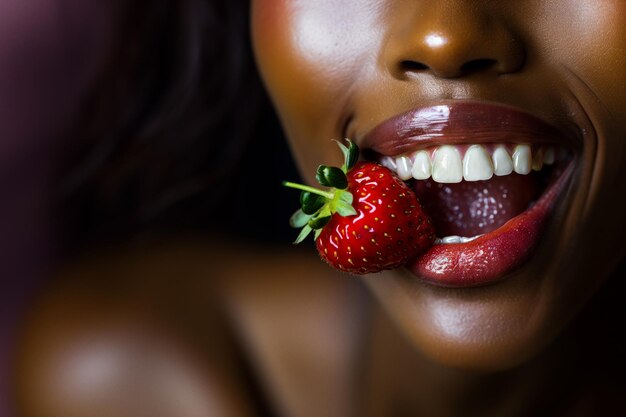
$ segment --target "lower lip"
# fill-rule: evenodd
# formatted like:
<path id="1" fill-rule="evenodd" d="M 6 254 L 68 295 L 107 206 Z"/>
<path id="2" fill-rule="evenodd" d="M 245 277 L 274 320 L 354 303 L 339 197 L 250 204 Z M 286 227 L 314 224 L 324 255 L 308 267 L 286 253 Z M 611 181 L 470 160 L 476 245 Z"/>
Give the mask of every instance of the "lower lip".
<path id="1" fill-rule="evenodd" d="M 421 279 L 439 286 L 454 287 L 469 287 L 483 285 L 498 281 L 517 268 L 531 256 L 539 241 L 543 231 L 560 195 L 565 188 L 573 172 L 573 163 L 570 163 L 561 176 L 548 189 L 532 208 L 513 218 L 496 230 L 467 243 L 435 245 L 407 265 L 408 270 Z"/>

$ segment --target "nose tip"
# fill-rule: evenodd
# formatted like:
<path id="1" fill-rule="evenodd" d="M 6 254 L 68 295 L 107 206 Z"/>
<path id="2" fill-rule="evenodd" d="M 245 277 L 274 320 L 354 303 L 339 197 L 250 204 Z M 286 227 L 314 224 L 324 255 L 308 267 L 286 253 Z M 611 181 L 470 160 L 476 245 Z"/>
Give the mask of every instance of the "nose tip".
<path id="1" fill-rule="evenodd" d="M 411 29 L 400 31 L 398 35 L 390 37 L 387 46 L 387 66 L 394 76 L 401 78 L 417 73 L 428 73 L 439 78 L 455 78 L 478 73 L 503 74 L 516 72 L 523 66 L 525 59 L 524 47 L 517 37 L 507 26 L 492 19 L 481 19 L 467 15 L 462 18 L 454 19 L 431 15 L 419 21 L 410 21 Z"/>
<path id="2" fill-rule="evenodd" d="M 418 45 L 412 53 L 408 53 L 402 58 L 393 63 L 397 66 L 396 70 L 403 74 L 414 72 L 429 72 L 440 78 L 455 78 L 473 73 L 490 71 L 499 73 L 512 72 L 518 67 L 520 60 L 507 59 L 503 54 L 498 54 L 494 51 L 480 50 L 478 46 L 470 45 L 465 42 L 461 44 L 457 41 L 450 40 L 440 34 L 429 34 L 424 37 L 422 45 Z"/>

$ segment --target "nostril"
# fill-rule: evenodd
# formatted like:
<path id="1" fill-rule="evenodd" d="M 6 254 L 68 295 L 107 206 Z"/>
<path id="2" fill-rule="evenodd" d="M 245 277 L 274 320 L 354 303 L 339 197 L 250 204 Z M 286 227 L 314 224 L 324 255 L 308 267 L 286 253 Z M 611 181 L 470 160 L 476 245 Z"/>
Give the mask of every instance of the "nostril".
<path id="1" fill-rule="evenodd" d="M 477 59 L 475 60 L 469 61 L 463 64 L 460 69 L 461 73 L 465 74 L 484 71 L 490 69 L 496 65 L 497 61 L 493 59 Z"/>
<path id="2" fill-rule="evenodd" d="M 420 62 L 409 60 L 403 60 L 400 64 L 400 68 L 402 72 L 416 72 L 426 70 L 430 68 L 426 65 Z"/>
<path id="3" fill-rule="evenodd" d="M 436 74 L 440 75 L 455 76 L 460 76 L 487 71 L 493 68 L 497 65 L 498 61 L 494 59 L 482 58 L 468 61 L 459 67 L 451 68 L 441 68 L 441 66 L 435 66 L 431 67 L 421 62 L 413 60 L 404 60 L 399 63 L 399 70 L 404 74 L 432 71 Z"/>

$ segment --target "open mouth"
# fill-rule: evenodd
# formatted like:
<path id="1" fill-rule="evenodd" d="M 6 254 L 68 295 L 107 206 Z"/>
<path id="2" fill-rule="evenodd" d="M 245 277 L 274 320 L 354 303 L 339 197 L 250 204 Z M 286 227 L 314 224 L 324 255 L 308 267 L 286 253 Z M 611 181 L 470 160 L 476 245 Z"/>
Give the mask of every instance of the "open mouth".
<path id="1" fill-rule="evenodd" d="M 462 102 L 413 110 L 381 124 L 364 138 L 363 146 L 370 151 L 370 155 L 410 184 L 433 223 L 437 236 L 436 244 L 406 266 L 414 275 L 438 285 L 460 287 L 481 285 L 500 280 L 530 259 L 558 205 L 566 203 L 560 198 L 573 174 L 577 150 L 577 142 L 552 126 L 527 113 L 512 108 L 482 103 Z"/>

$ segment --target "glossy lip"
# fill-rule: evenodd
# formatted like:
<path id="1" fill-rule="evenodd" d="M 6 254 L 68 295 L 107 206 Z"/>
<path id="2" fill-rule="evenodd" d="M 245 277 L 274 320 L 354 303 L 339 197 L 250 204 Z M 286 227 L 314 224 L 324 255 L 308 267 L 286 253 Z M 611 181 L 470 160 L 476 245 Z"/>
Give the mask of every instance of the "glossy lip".
<path id="1" fill-rule="evenodd" d="M 479 102 L 451 102 L 414 109 L 383 122 L 358 141 L 360 146 L 386 156 L 393 156 L 436 145 L 451 144 L 486 143 L 554 143 L 577 149 L 582 145 L 582 138 L 575 135 L 568 135 L 554 126 L 524 111 L 508 106 Z M 454 287 L 473 287 L 499 281 L 526 262 L 537 247 L 550 216 L 573 175 L 575 167 L 574 161 L 570 161 L 563 173 L 545 192 L 532 208 L 511 219 L 498 229 L 468 243 L 435 245 L 406 266 L 411 273 L 421 279 L 439 286 Z"/>
<path id="2" fill-rule="evenodd" d="M 578 148 L 582 145 L 582 138 L 567 134 L 560 129 L 530 114 L 510 106 L 481 102 L 455 101 L 414 109 L 380 123 L 356 143 L 364 149 L 370 149 L 384 156 L 394 156 L 431 146 L 447 144 L 491 143 L 552 143 Z"/>
<path id="3" fill-rule="evenodd" d="M 414 275 L 436 285 L 450 287 L 469 287 L 483 285 L 499 281 L 529 259 L 538 245 L 548 221 L 557 204 L 559 197 L 566 188 L 574 172 L 574 162 L 570 161 L 566 169 L 533 206 L 495 230 L 467 243 L 434 245 L 417 258 L 409 262 L 406 266 Z"/>

